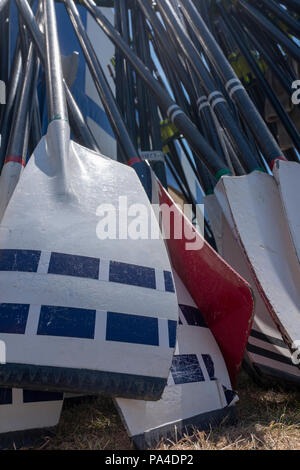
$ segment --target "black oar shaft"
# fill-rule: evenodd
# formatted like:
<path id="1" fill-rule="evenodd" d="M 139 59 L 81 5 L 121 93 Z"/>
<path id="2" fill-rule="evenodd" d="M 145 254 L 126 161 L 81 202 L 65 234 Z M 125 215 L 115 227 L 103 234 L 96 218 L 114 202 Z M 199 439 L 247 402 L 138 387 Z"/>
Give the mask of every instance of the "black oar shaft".
<path id="1" fill-rule="evenodd" d="M 48 114 L 49 122 L 59 119 L 68 120 L 68 116 L 63 83 L 63 77 L 61 59 L 57 33 L 56 17 L 54 0 L 44 0 L 43 3 L 44 12 L 45 32 L 46 54 L 47 95 L 48 99 Z"/>

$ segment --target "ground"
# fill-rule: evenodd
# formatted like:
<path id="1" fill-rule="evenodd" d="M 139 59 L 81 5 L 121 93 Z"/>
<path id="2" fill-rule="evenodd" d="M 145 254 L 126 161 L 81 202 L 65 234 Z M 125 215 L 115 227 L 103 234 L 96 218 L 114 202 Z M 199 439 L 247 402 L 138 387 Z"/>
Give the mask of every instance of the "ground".
<path id="1" fill-rule="evenodd" d="M 280 389 L 265 389 L 258 386 L 243 372 L 237 388 L 240 399 L 238 406 L 238 420 L 236 426 L 228 426 L 224 424 L 208 433 L 198 432 L 191 438 L 184 438 L 176 442 L 161 442 L 157 449 L 171 450 L 224 449 L 271 449 L 275 450 L 284 449 L 300 449 L 300 392 L 292 391 L 287 392 Z M 95 399 L 85 399 L 79 404 L 69 404 L 64 407 L 61 420 L 55 437 L 48 436 L 40 448 L 51 450 L 59 449 L 110 450 L 129 450 L 133 448 L 123 425 L 111 400 Z"/>

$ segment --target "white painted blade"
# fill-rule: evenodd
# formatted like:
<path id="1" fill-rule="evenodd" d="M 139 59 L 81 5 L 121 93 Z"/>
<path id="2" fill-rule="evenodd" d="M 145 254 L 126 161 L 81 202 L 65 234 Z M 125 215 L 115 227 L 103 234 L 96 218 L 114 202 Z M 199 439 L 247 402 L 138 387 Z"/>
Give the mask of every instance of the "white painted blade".
<path id="1" fill-rule="evenodd" d="M 283 211 L 279 192 L 275 181 L 272 176 L 258 171 L 246 176 L 234 177 L 223 177 L 216 187 L 215 192 L 221 206 L 225 209 L 224 214 L 229 225 L 233 223 L 239 242 L 246 257 L 249 267 L 253 274 L 259 291 L 265 299 L 267 307 L 280 331 L 287 345 L 292 349 L 292 344 L 300 338 L 300 294 L 299 290 L 300 280 L 300 269 Z"/>
<path id="2" fill-rule="evenodd" d="M 0 339 L 7 345 L 7 364 L 0 366 L 0 384 L 30 387 L 32 383 L 36 388 L 68 391 L 76 393 L 102 393 L 136 398 L 159 399 L 164 388 L 170 368 L 175 342 L 178 308 L 170 264 L 162 238 L 152 239 L 146 233 L 147 239 L 99 239 L 99 222 L 106 216 L 105 211 L 114 210 L 118 220 L 127 221 L 127 210 L 142 210 L 138 221 L 143 227 L 150 221 L 159 234 L 159 229 L 150 204 L 134 170 L 119 163 L 101 156 L 72 142 L 66 147 L 64 164 L 56 155 L 55 138 L 56 127 L 63 121 L 50 123 L 47 137 L 42 140 L 25 168 L 0 226 L 0 309 Z"/>
<path id="3" fill-rule="evenodd" d="M 5 448 L 14 442 L 17 446 L 30 445 L 31 439 L 35 439 L 41 432 L 55 427 L 58 423 L 60 418 L 63 402 L 63 394 L 19 389 L 0 388 L 0 448 Z M 33 435 L 31 431 L 35 431 Z"/>
<path id="4" fill-rule="evenodd" d="M 21 174 L 23 170 L 23 165 L 17 162 L 11 161 L 5 163 L 2 169 L 0 180 L 0 222 L 2 219 L 8 204 L 20 178 Z"/>
<path id="5" fill-rule="evenodd" d="M 300 164 L 295 162 L 282 161 L 276 160 L 273 170 L 273 173 L 278 185 L 286 218 L 294 245 L 299 262 L 300 262 L 300 187 L 299 189 L 300 181 Z"/>
<path id="6" fill-rule="evenodd" d="M 161 399 L 156 402 L 150 402 L 117 398 L 115 401 L 129 433 L 137 447 L 141 449 L 156 445 L 162 438 L 169 438 L 174 441 L 184 433 L 193 433 L 195 429 L 207 429 L 221 422 L 225 417 L 229 420 L 234 412 L 234 407 L 230 406 L 236 402 L 236 395 L 231 389 L 229 376 L 222 355 L 212 334 L 203 321 L 201 323 L 201 316 L 190 295 L 178 276 L 174 273 L 179 305 L 179 312 L 181 323 L 178 328 L 178 339 L 172 366 L 167 386 Z"/>

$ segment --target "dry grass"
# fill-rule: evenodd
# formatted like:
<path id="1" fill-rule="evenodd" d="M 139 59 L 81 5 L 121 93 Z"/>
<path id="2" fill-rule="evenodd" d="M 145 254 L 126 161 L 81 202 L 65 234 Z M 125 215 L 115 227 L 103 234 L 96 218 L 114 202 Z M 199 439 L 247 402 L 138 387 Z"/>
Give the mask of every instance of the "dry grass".
<path id="1" fill-rule="evenodd" d="M 238 388 L 240 399 L 238 406 L 238 420 L 237 425 L 233 426 L 222 425 L 208 433 L 196 432 L 194 436 L 183 438 L 178 443 L 162 442 L 158 448 L 162 450 L 192 450 L 203 449 L 207 450 L 238 449 L 244 450 L 259 449 L 296 449 L 300 450 L 300 392 L 288 392 L 281 390 L 268 390 L 260 388 L 251 381 L 246 375 L 242 374 Z M 41 448 L 46 449 L 58 449 L 129 450 L 133 448 L 112 401 L 100 399 L 86 399 L 80 404 L 69 405 L 64 408 L 61 421 L 58 427 L 56 436 L 47 438 Z"/>

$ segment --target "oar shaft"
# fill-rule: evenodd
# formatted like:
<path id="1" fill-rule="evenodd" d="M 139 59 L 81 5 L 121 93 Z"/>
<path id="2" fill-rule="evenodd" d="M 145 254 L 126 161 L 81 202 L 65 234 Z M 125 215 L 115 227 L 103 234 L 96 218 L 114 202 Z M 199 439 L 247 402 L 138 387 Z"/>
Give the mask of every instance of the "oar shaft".
<path id="1" fill-rule="evenodd" d="M 64 92 L 62 66 L 58 38 L 54 0 L 44 0 L 43 3 L 44 13 L 46 48 L 46 64 L 48 107 L 48 116 L 49 122 L 59 119 L 64 120 L 68 120 L 68 116 L 65 96 Z"/>

